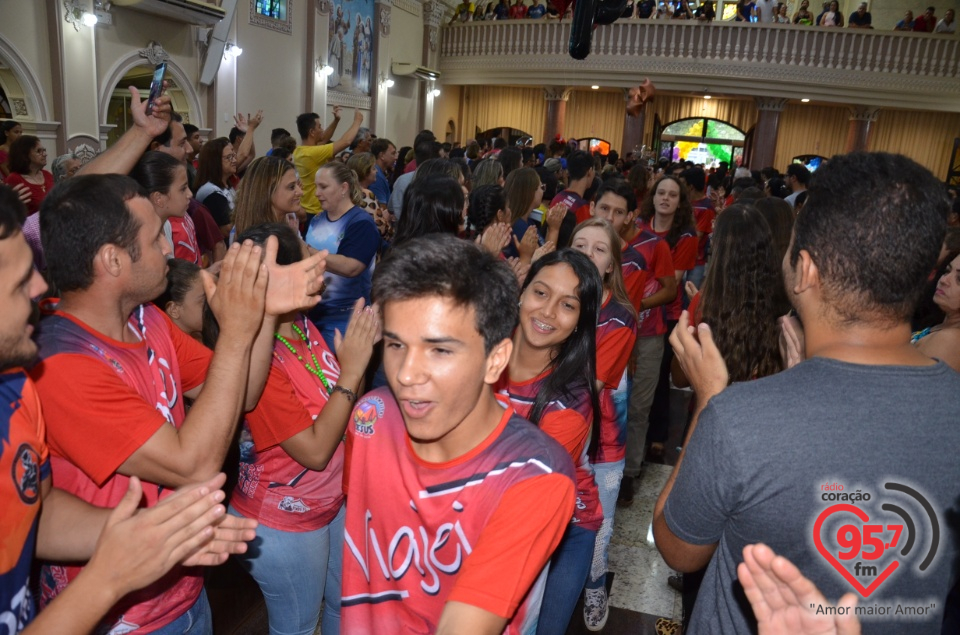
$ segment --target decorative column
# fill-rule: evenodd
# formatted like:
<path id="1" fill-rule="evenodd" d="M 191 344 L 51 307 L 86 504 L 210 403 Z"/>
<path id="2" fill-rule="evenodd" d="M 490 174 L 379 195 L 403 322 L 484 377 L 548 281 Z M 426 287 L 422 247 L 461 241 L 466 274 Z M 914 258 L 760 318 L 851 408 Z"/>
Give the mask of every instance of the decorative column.
<path id="1" fill-rule="evenodd" d="M 635 151 L 639 152 L 643 144 L 643 137 L 645 125 L 645 111 L 646 105 L 644 102 L 635 117 L 625 110 L 625 115 L 623 133 L 620 149 L 620 155 L 624 157 L 627 153 Z M 630 89 L 623 89 L 625 103 L 629 104 L 631 100 Z"/>
<path id="2" fill-rule="evenodd" d="M 547 102 L 547 107 L 546 118 L 542 142 L 548 144 L 554 139 L 556 135 L 563 135 L 565 124 L 566 109 L 567 103 L 572 92 L 570 88 L 553 86 L 555 87 L 544 87 L 544 97 Z"/>
<path id="3" fill-rule="evenodd" d="M 374 11 L 374 31 L 376 38 L 376 42 L 373 53 L 371 80 L 375 83 L 375 88 L 371 88 L 371 115 L 368 125 L 375 133 L 384 137 L 387 126 L 387 112 L 389 96 L 389 90 L 383 82 L 391 77 L 390 56 L 384 53 L 385 47 L 389 46 L 390 25 L 392 9 L 391 0 L 375 0 Z"/>
<path id="4" fill-rule="evenodd" d="M 57 148 L 49 148 L 51 159 L 55 157 L 54 152 L 77 149 L 86 152 L 100 150 L 100 120 L 98 90 L 100 83 L 96 70 L 96 40 L 95 27 L 84 26 L 73 11 L 72 3 L 48 1 L 47 7 L 50 30 L 49 41 L 54 89 L 54 116 L 62 122 L 62 128 L 57 130 Z"/>
<path id="5" fill-rule="evenodd" d="M 759 112 L 757 122 L 754 131 L 753 146 L 750 161 L 750 167 L 756 170 L 772 166 L 775 158 L 778 136 L 780 114 L 783 110 L 788 100 L 779 98 L 756 97 L 755 101 Z"/>
<path id="6" fill-rule="evenodd" d="M 422 64 L 429 68 L 437 68 L 439 55 L 439 30 L 446 8 L 440 0 L 429 0 L 423 3 L 423 20 L 424 28 L 423 33 Z M 420 89 L 420 99 L 421 107 L 419 111 L 418 124 L 418 130 L 432 128 L 433 120 L 433 111 L 434 97 L 429 93 L 432 89 L 440 86 L 435 86 L 430 82 L 421 82 Z"/>
<path id="7" fill-rule="evenodd" d="M 871 124 L 875 122 L 879 111 L 879 107 L 865 106 L 851 106 L 847 108 L 850 112 L 848 134 L 845 147 L 845 152 L 867 151 L 869 147 L 869 139 L 871 128 Z"/>
<path id="8" fill-rule="evenodd" d="M 314 63 L 305 65 L 306 77 L 304 95 L 304 112 L 317 112 L 321 114 L 322 125 L 327 125 L 330 121 L 327 115 L 327 77 L 322 72 L 323 64 L 330 64 L 329 49 L 329 34 L 330 16 L 333 10 L 333 6 L 331 0 L 315 0 L 314 7 L 308 24 L 307 51 Z"/>

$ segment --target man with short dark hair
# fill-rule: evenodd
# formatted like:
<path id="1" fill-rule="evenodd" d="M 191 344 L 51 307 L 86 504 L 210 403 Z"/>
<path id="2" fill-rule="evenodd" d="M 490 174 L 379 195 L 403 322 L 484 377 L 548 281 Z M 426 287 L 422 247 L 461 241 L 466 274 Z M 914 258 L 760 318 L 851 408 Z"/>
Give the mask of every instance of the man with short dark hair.
<path id="1" fill-rule="evenodd" d="M 857 28 L 872 29 L 872 16 L 867 10 L 867 2 L 861 2 L 857 10 L 850 14 L 848 21 L 848 28 Z"/>
<path id="2" fill-rule="evenodd" d="M 371 143 L 370 150 L 375 159 L 376 179 L 369 189 L 380 203 L 386 205 L 389 200 L 391 193 L 390 182 L 388 176 L 392 174 L 397 158 L 397 148 L 390 140 L 383 138 L 377 138 Z"/>
<path id="3" fill-rule="evenodd" d="M 806 191 L 807 185 L 810 179 L 811 175 L 810 171 L 803 164 L 797 163 L 792 163 L 786 168 L 785 181 L 786 185 L 790 188 L 792 193 L 783 199 L 795 208 L 797 203 L 797 198 L 801 192 Z"/>
<path id="4" fill-rule="evenodd" d="M 114 511 L 87 504 L 60 488 L 52 488 L 51 465 L 45 430 L 46 425 L 36 387 L 23 368 L 34 362 L 38 347 L 31 339 L 32 298 L 42 295 L 48 287 L 36 269 L 18 221 L 25 209 L 11 189 L 0 186 L 0 436 L 3 440 L 0 464 L 3 473 L 13 477 L 0 491 L 0 504 L 4 510 L 0 530 L 0 543 L 4 544 L 0 561 L 0 613 L 5 633 L 38 635 L 42 633 L 90 632 L 118 599 L 162 576 L 177 562 L 198 548 L 202 549 L 185 564 L 220 564 L 230 553 L 244 550 L 240 541 L 252 539 L 254 522 L 223 519 L 222 493 L 214 491 L 225 482 L 222 474 L 199 486 L 191 486 L 179 496 L 166 498 L 163 504 L 138 512 L 142 491 L 139 483 L 132 482 Z M 85 562 L 92 557 L 88 566 L 61 596 L 36 616 L 30 576 L 34 557 Z M 217 534 L 217 546 L 205 534 L 212 526 Z M 206 521 L 187 527 L 206 515 Z"/>
<path id="5" fill-rule="evenodd" d="M 857 612 L 873 634 L 940 633 L 957 548 L 954 524 L 960 466 L 952 452 L 931 451 L 930 447 L 960 448 L 960 376 L 944 363 L 924 356 L 911 342 L 910 319 L 941 248 L 948 204 L 943 185 L 929 171 L 903 156 L 878 153 L 854 153 L 832 157 L 812 178 L 806 204 L 798 215 L 783 266 L 787 292 L 803 326 L 786 322 L 788 357 L 807 358 L 779 374 L 727 387 L 728 373 L 711 334 L 723 324 L 693 326 L 685 312 L 670 341 L 697 397 L 696 409 L 682 454 L 656 505 L 653 527 L 656 544 L 668 565 L 685 573 L 707 567 L 688 632 L 743 633 L 755 629 L 754 619 L 742 598 L 736 571 L 745 545 L 762 542 L 788 559 L 832 601 L 853 589 L 871 601 L 862 608 L 892 607 L 887 613 Z M 911 519 L 907 538 L 900 535 L 905 519 Z"/>
<path id="6" fill-rule="evenodd" d="M 423 141 L 436 142 L 436 138 L 433 132 L 429 130 L 421 130 L 416 136 L 413 145 L 414 151 L 416 154 L 416 149 Z M 419 163 L 415 156 L 414 160 L 407 163 L 404 169 L 404 175 L 415 171 Z M 439 148 L 436 150 L 431 150 L 432 155 L 439 156 Z"/>
<path id="7" fill-rule="evenodd" d="M 510 337 L 518 319 L 516 278 L 505 263 L 473 243 L 446 234 L 414 239 L 392 251 L 378 266 L 373 281 L 373 297 L 383 311 L 384 369 L 389 385 L 367 394 L 357 404 L 347 430 L 346 479 L 347 504 L 343 566 L 342 632 L 358 635 L 419 631 L 447 635 L 458 632 L 522 634 L 535 631 L 546 579 L 545 566 L 564 533 L 574 509 L 574 468 L 567 452 L 539 428 L 518 416 L 508 402 L 499 400 L 492 389 L 509 361 L 512 345 Z"/>
<path id="8" fill-rule="evenodd" d="M 916 18 L 914 22 L 913 31 L 930 33 L 934 32 L 937 23 L 937 19 L 935 15 L 935 7 L 929 6 L 923 14 Z"/>
<path id="9" fill-rule="evenodd" d="M 567 169 L 569 181 L 567 187 L 556 195 L 550 203 L 550 208 L 561 203 L 567 208 L 556 247 L 560 248 L 568 246 L 574 229 L 577 224 L 590 217 L 590 202 L 584 198 L 587 189 L 592 186 L 596 174 L 594 159 L 587 151 L 578 150 L 570 154 L 567 160 Z"/>
<path id="10" fill-rule="evenodd" d="M 298 116 L 295 122 L 302 142 L 294 150 L 292 158 L 301 182 L 303 193 L 300 206 L 310 219 L 323 210 L 316 196 L 316 186 L 315 179 L 317 171 L 339 153 L 348 148 L 356 136 L 364 117 L 359 109 L 355 110 L 354 121 L 350 128 L 335 142 L 329 142 L 340 120 L 340 106 L 333 106 L 333 120 L 326 130 L 322 128 L 319 115 L 315 113 L 305 113 Z"/>
<path id="11" fill-rule="evenodd" d="M 203 281 L 210 308 L 219 321 L 221 336 L 214 353 L 178 329 L 161 310 L 149 303 L 166 288 L 166 259 L 171 249 L 162 233 L 161 222 L 141 187 L 129 177 L 114 175 L 77 176 L 50 193 L 42 205 L 41 230 L 50 279 L 61 297 L 47 305 L 37 333 L 41 361 L 30 371 L 44 408 L 56 486 L 98 506 L 116 506 L 134 475 L 143 481 L 148 506 L 153 506 L 176 486 L 211 478 L 220 470 L 241 414 L 257 405 L 269 368 L 277 316 L 315 302 L 311 295 L 319 287 L 324 253 L 308 259 L 306 266 L 276 267 L 276 243 L 268 244 L 262 264 L 260 247 L 234 245 L 225 259 L 219 285 L 208 274 Z M 107 618 L 129 632 L 152 632 L 172 624 L 188 626 L 209 618 L 209 608 L 202 590 L 202 579 L 193 571 L 179 569 L 139 594 L 123 600 Z M 56 564 L 45 568 L 43 590 L 48 600 L 80 573 L 79 567 Z M 188 414 L 183 398 L 196 398 Z"/>
<path id="12" fill-rule="evenodd" d="M 704 277 L 710 238 L 713 232 L 713 227 L 716 216 L 714 203 L 706 196 L 706 172 L 701 168 L 692 167 L 681 173 L 680 179 L 687 187 L 689 199 L 693 208 L 695 225 L 698 237 L 698 249 L 694 268 L 687 273 L 686 280 L 693 283 L 698 289 L 702 284 Z"/>

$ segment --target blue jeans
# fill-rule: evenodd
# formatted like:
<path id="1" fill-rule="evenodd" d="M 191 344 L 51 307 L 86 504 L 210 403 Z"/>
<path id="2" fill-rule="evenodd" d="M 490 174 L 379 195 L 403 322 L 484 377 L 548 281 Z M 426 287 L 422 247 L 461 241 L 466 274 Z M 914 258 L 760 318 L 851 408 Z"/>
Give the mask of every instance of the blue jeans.
<path id="1" fill-rule="evenodd" d="M 257 538 L 250 543 L 247 553 L 237 556 L 241 564 L 257 582 L 263 594 L 268 612 L 270 635 L 312 635 L 320 618 L 321 601 L 325 602 L 322 621 L 322 633 L 337 635 L 340 631 L 340 611 L 345 504 L 328 526 L 309 532 L 292 532 L 273 529 L 260 524 L 257 529 Z M 229 513 L 240 515 L 232 506 Z"/>
<path id="2" fill-rule="evenodd" d="M 350 320 L 353 313 L 353 307 L 352 306 L 342 309 L 333 309 L 315 310 L 311 313 L 310 317 L 320 332 L 330 350 L 335 353 L 335 330 L 339 330 L 342 336 L 344 335 Z"/>
<path id="3" fill-rule="evenodd" d="M 191 608 L 174 621 L 158 630 L 154 631 L 154 635 L 212 635 L 212 616 L 206 593 L 202 590 L 200 596 Z"/>
<path id="4" fill-rule="evenodd" d="M 593 558 L 586 588 L 598 589 L 604 586 L 606 577 L 608 560 L 608 547 L 613 533 L 616 504 L 622 478 L 625 461 L 621 460 L 616 462 L 594 464 L 595 478 L 599 492 L 599 497 L 603 511 L 603 520 L 600 528 L 596 535 Z"/>
<path id="5" fill-rule="evenodd" d="M 567 529 L 557 549 L 551 559 L 537 627 L 537 635 L 564 635 L 569 623 L 589 573 L 597 532 L 571 524 Z"/>

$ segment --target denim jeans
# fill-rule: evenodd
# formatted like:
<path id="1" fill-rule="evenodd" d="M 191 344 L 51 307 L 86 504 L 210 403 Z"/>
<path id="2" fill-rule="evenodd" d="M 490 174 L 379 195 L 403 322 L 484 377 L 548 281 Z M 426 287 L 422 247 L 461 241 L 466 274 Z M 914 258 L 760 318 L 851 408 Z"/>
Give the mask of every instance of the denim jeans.
<path id="1" fill-rule="evenodd" d="M 564 536 L 551 559 L 537 627 L 537 635 L 564 635 L 590 571 L 591 563 L 597 532 L 571 524 L 567 529 Z"/>
<path id="2" fill-rule="evenodd" d="M 312 635 L 320 617 L 321 601 L 325 601 L 322 625 L 323 635 L 340 633 L 340 611 L 345 504 L 328 526 L 309 532 L 294 532 L 272 529 L 261 524 L 257 529 L 257 538 L 250 543 L 247 553 L 237 556 L 241 564 L 251 575 L 260 587 L 267 605 L 270 635 Z M 240 515 L 231 506 L 230 513 Z"/>
<path id="3" fill-rule="evenodd" d="M 343 309 L 327 310 L 319 311 L 315 309 L 311 314 L 310 317 L 321 334 L 330 350 L 335 353 L 335 330 L 339 330 L 342 336 L 345 334 L 348 325 L 353 314 L 353 307 L 351 306 Z"/>
<path id="4" fill-rule="evenodd" d="M 608 546 L 613 533 L 616 504 L 622 478 L 625 461 L 621 460 L 614 462 L 594 464 L 595 478 L 599 492 L 599 497 L 603 511 L 603 521 L 597 533 L 590 572 L 585 588 L 598 589 L 604 586 L 606 577 L 608 560 Z"/>
<path id="5" fill-rule="evenodd" d="M 200 596 L 191 608 L 171 623 L 155 631 L 154 635 L 212 635 L 212 616 L 211 611 L 205 590 L 202 590 Z"/>

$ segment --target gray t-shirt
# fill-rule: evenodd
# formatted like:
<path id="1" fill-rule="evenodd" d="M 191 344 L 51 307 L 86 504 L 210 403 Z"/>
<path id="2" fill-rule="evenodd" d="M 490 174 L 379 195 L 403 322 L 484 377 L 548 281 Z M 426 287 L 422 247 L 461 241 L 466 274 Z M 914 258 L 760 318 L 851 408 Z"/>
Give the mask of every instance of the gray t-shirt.
<path id="1" fill-rule="evenodd" d="M 817 357 L 775 376 L 735 385 L 713 398 L 703 411 L 663 514 L 669 527 L 680 539 L 693 544 L 720 543 L 707 568 L 692 617 L 690 633 L 754 633 L 757 625 L 736 576 L 744 545 L 762 542 L 790 560 L 821 589 L 831 603 L 855 589 L 849 578 L 867 587 L 890 567 L 896 567 L 866 598 L 860 593 L 860 606 L 890 608 L 883 617 L 860 614 L 865 633 L 939 633 L 956 550 L 957 497 L 960 492 L 960 376 L 943 363 L 922 367 L 856 365 Z M 935 557 L 923 573 L 918 569 L 932 548 L 932 523 L 921 502 L 903 491 L 888 489 L 886 483 L 907 486 L 923 495 L 935 511 L 940 534 Z M 885 548 L 895 533 L 887 525 L 907 525 L 896 512 L 881 506 L 891 504 L 904 511 L 915 523 L 915 541 L 907 555 L 901 555 L 910 534 L 905 526 L 894 548 Z M 837 537 L 853 540 L 855 534 L 869 538 L 849 559 L 843 559 Z M 921 619 L 896 613 L 930 605 Z M 815 533 L 837 565 L 832 565 L 815 544 Z M 882 532 L 871 536 L 870 524 L 882 525 Z M 825 511 L 835 505 L 848 505 L 829 514 Z M 870 495 L 870 501 L 859 500 L 857 493 Z M 846 569 L 850 578 L 843 577 L 837 567 Z M 872 576 L 866 566 L 878 567 Z M 817 533 L 817 520 L 825 518 Z"/>

